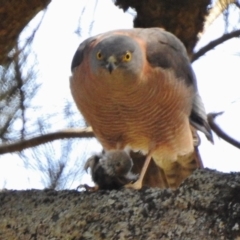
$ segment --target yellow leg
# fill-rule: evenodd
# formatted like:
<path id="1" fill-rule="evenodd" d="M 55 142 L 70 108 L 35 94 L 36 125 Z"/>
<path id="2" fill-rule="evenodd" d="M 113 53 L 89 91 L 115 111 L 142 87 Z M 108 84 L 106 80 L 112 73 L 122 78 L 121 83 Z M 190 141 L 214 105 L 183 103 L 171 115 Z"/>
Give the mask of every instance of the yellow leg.
<path id="1" fill-rule="evenodd" d="M 127 184 L 123 187 L 134 189 L 136 189 L 137 190 L 142 188 L 142 184 L 143 180 L 144 177 L 150 162 L 151 158 L 151 152 L 149 152 L 148 155 L 147 155 L 143 166 L 139 177 L 137 181 L 133 183 Z"/>

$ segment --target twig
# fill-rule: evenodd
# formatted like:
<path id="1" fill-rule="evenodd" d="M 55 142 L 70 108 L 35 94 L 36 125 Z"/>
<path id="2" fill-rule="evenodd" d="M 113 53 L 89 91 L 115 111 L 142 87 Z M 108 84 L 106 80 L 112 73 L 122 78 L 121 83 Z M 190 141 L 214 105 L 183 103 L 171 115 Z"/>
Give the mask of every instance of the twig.
<path id="1" fill-rule="evenodd" d="M 192 55 L 191 62 L 193 62 L 195 61 L 202 56 L 217 46 L 230 39 L 235 37 L 240 36 L 240 28 L 239 30 L 233 31 L 230 33 L 225 34 L 218 38 L 210 42 L 206 45 L 203 47 L 198 51 Z"/>
<path id="2" fill-rule="evenodd" d="M 234 4 L 236 5 L 236 7 L 240 8 L 240 2 L 239 4 L 237 0 Z"/>
<path id="3" fill-rule="evenodd" d="M 52 141 L 60 139 L 71 138 L 90 138 L 94 137 L 94 134 L 91 127 L 87 127 L 89 128 L 79 129 L 67 129 L 60 131 L 43 135 L 31 138 L 26 140 L 22 140 L 15 143 L 6 144 L 0 145 L 0 154 L 13 153 L 11 152 L 21 151 L 28 148 L 35 147 L 42 144 Z"/>
<path id="4" fill-rule="evenodd" d="M 218 112 L 220 113 L 209 113 L 208 116 L 208 121 L 211 128 L 219 137 L 223 139 L 227 142 L 236 147 L 240 149 L 240 142 L 234 139 L 227 134 L 216 124 L 214 120 L 215 120 L 216 117 L 223 114 L 223 112 Z"/>

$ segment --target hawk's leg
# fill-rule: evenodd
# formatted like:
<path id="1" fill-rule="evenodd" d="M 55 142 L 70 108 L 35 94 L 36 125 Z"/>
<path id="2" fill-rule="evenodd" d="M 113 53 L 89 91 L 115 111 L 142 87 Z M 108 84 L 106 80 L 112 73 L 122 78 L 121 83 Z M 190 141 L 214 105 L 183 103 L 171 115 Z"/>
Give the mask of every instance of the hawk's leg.
<path id="1" fill-rule="evenodd" d="M 137 190 L 142 188 L 142 183 L 146 172 L 150 162 L 152 155 L 150 151 L 147 155 L 143 166 L 141 172 L 137 181 L 133 183 L 126 184 L 124 187 L 129 188 L 135 189 Z"/>

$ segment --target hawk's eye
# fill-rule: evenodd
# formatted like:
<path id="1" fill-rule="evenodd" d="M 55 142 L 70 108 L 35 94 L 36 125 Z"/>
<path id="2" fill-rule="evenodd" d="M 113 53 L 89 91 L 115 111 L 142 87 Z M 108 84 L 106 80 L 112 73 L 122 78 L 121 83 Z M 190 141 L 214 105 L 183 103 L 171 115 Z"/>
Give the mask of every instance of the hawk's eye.
<path id="1" fill-rule="evenodd" d="M 131 53 L 127 51 L 123 57 L 123 61 L 128 62 L 130 61 L 132 57 Z"/>
<path id="2" fill-rule="evenodd" d="M 96 53 L 98 54 L 96 56 L 98 60 L 101 60 L 103 57 L 100 51 Z"/>

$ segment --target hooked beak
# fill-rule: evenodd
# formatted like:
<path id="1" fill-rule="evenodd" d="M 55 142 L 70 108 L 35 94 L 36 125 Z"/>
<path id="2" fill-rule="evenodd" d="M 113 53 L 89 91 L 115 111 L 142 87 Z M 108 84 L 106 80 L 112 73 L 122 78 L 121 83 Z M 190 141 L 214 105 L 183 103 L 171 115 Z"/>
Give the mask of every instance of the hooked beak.
<path id="1" fill-rule="evenodd" d="M 111 75 L 112 71 L 116 69 L 117 67 L 116 63 L 117 61 L 115 57 L 114 56 L 110 56 L 107 60 L 107 62 L 106 67 Z"/>

